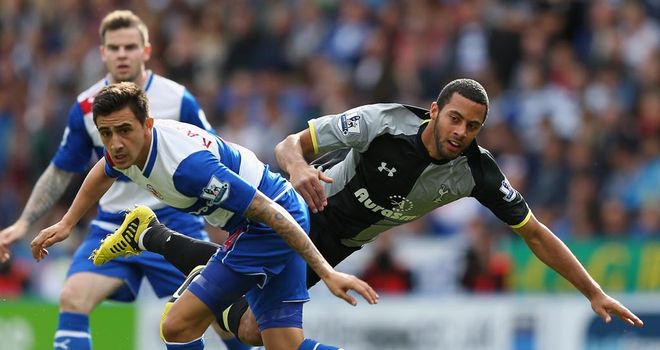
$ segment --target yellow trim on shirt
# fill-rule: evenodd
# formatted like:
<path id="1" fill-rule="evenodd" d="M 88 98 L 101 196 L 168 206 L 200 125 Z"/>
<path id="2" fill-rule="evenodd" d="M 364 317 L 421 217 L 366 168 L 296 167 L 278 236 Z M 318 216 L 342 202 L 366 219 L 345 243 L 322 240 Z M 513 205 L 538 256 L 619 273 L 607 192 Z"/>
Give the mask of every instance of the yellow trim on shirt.
<path id="1" fill-rule="evenodd" d="M 314 153 L 316 154 L 319 152 L 318 147 L 317 139 L 316 137 L 316 133 L 314 125 L 312 121 L 308 121 L 309 128 L 312 142 L 313 146 Z"/>
<path id="2" fill-rule="evenodd" d="M 516 225 L 510 225 L 511 228 L 516 229 L 517 229 L 525 225 L 530 219 L 532 214 L 531 210 L 530 210 L 527 215 L 522 222 Z"/>

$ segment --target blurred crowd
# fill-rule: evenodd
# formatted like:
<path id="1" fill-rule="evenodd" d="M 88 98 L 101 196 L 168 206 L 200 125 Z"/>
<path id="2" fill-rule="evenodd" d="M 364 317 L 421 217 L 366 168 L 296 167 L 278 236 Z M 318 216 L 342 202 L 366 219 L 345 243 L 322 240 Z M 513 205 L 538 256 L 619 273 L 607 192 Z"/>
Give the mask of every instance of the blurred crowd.
<path id="1" fill-rule="evenodd" d="M 131 9 L 147 23 L 154 52 L 147 67 L 186 86 L 197 98 L 220 136 L 248 147 L 277 170 L 272 148 L 288 134 L 305 128 L 308 118 L 337 113 L 358 105 L 379 102 L 396 102 L 428 107 L 444 84 L 458 76 L 478 79 L 490 94 L 490 114 L 478 141 L 493 153 L 513 186 L 524 195 L 537 217 L 564 240 L 604 237 L 660 238 L 660 5 L 659 1 L 590 0 L 465 0 L 254 0 L 250 1 L 158 0 L 8 0 L 0 2 L 0 227 L 6 227 L 18 217 L 37 178 L 47 166 L 60 141 L 68 111 L 78 93 L 106 74 L 98 50 L 98 24 L 104 15 L 117 8 Z M 501 275 L 507 268 L 495 252 L 498 239 L 511 233 L 475 201 L 466 198 L 396 232 L 407 235 L 465 236 L 467 269 L 460 281 L 468 290 L 485 283 L 491 289 L 501 289 Z M 59 217 L 77 190 L 73 187 L 42 225 Z M 404 272 L 396 288 L 413 288 L 409 275 Z M 379 252 L 373 262 L 396 266 Z M 16 246 L 17 256 L 28 256 L 26 244 Z M 498 276 L 482 281 L 478 273 L 491 271 Z M 71 239 L 63 255 L 75 248 L 76 240 Z M 21 283 L 26 283 L 25 268 L 20 267 Z"/>

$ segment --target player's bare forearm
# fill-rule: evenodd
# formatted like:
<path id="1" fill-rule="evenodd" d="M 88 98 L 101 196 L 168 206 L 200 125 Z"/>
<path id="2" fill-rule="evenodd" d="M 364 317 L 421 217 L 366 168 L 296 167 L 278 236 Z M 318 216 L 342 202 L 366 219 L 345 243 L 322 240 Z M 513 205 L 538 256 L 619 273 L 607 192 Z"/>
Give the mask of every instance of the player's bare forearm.
<path id="1" fill-rule="evenodd" d="M 115 181 L 115 179 L 106 175 L 104 170 L 105 164 L 105 159 L 102 159 L 97 162 L 87 175 L 67 213 L 63 216 L 62 221 L 72 224 L 76 224 L 88 210 L 99 201 Z"/>
<path id="2" fill-rule="evenodd" d="M 35 185 L 26 205 L 19 219 L 25 222 L 29 226 L 41 218 L 45 212 L 49 210 L 62 195 L 73 178 L 74 173 L 65 171 L 57 168 L 51 163 L 40 177 Z"/>
<path id="3" fill-rule="evenodd" d="M 532 217 L 531 221 L 521 228 L 516 230 L 525 240 L 528 245 L 537 257 L 560 274 L 575 286 L 591 303 L 593 311 L 597 314 L 607 323 L 611 322 L 612 314 L 632 326 L 643 327 L 643 321 L 618 301 L 607 295 L 588 273 L 569 249 L 549 229 Z"/>
<path id="4" fill-rule="evenodd" d="M 545 226 L 539 222 L 532 216 L 529 223 L 517 231 L 524 239 L 526 243 L 532 251 L 540 260 L 553 269 L 565 278 L 590 300 L 595 296 L 604 293 L 598 284 L 589 274 L 578 260 L 565 244 L 558 238 Z"/>
<path id="5" fill-rule="evenodd" d="M 282 170 L 290 174 L 292 170 L 295 166 L 307 166 L 308 162 L 305 160 L 305 156 L 313 153 L 314 151 L 309 130 L 307 129 L 296 134 L 289 135 L 282 141 L 275 146 L 275 154 L 278 164 Z"/>
<path id="6" fill-rule="evenodd" d="M 286 210 L 268 198 L 260 192 L 258 192 L 250 204 L 246 212 L 246 217 L 263 223 L 274 229 L 285 241 L 290 246 L 294 249 L 321 278 L 327 276 L 332 270 L 332 268 L 314 245 L 306 233 Z"/>

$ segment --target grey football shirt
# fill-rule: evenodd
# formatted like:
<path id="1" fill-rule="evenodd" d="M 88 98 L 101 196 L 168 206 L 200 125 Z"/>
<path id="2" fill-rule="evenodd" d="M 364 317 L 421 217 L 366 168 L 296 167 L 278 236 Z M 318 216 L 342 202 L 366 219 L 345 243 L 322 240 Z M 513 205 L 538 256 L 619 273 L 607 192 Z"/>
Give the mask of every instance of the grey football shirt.
<path id="1" fill-rule="evenodd" d="M 358 247 L 375 239 L 378 234 L 392 227 L 412 221 L 437 208 L 461 198 L 471 196 L 478 200 L 504 222 L 515 228 L 524 225 L 532 214 L 520 193 L 512 187 L 497 165 L 492 155 L 485 149 L 477 145 L 476 140 L 456 159 L 446 162 L 440 162 L 430 157 L 421 140 L 421 133 L 428 124 L 428 110 L 400 104 L 375 104 L 357 107 L 341 114 L 325 116 L 308 121 L 315 153 L 329 152 L 312 163 L 318 166 L 335 181 L 324 185 L 329 204 L 324 211 L 314 217 L 315 224 L 322 225 L 323 230 L 337 235 L 345 246 Z"/>

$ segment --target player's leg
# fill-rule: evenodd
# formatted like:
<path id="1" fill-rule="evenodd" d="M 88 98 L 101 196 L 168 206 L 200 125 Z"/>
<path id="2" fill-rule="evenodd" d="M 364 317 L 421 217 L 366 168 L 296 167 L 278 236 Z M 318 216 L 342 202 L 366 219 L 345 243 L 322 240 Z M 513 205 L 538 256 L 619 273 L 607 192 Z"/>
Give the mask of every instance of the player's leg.
<path id="1" fill-rule="evenodd" d="M 203 349 L 201 337 L 212 321 L 222 314 L 222 310 L 259 282 L 259 277 L 252 275 L 245 275 L 237 273 L 226 266 L 221 262 L 221 258 L 214 257 L 201 272 L 198 276 L 188 279 L 190 285 L 172 305 L 166 309 L 161 326 L 161 334 L 167 345 L 168 349 Z"/>
<path id="2" fill-rule="evenodd" d="M 310 339 L 305 339 L 303 329 L 303 303 L 309 299 L 305 282 L 305 274 L 306 264 L 300 256 L 296 255 L 287 263 L 285 268 L 277 275 L 272 277 L 270 281 L 261 289 L 252 289 L 246 295 L 247 299 L 254 310 L 265 348 L 269 350 L 283 350 L 294 349 L 313 350 L 324 349 L 328 350 L 339 348 L 322 344 Z"/>
<path id="3" fill-rule="evenodd" d="M 64 286 L 60 295 L 60 311 L 58 325 L 55 335 L 54 346 L 56 350 L 68 346 L 70 350 L 91 349 L 91 335 L 89 327 L 89 314 L 99 303 L 108 298 L 119 301 L 133 301 L 140 285 L 141 275 L 136 271 L 132 269 L 123 261 L 116 261 L 100 267 L 95 265 L 87 259 L 92 250 L 98 245 L 98 241 L 109 232 L 93 225 L 86 238 L 74 253 Z"/>
<path id="4" fill-rule="evenodd" d="M 121 279 L 88 272 L 80 272 L 72 275 L 66 280 L 60 296 L 60 310 L 57 328 L 54 338 L 54 349 L 85 350 L 92 349 L 91 340 L 91 333 L 89 325 L 89 315 L 94 308 L 102 301 L 119 289 L 124 284 Z"/>
<path id="5" fill-rule="evenodd" d="M 90 256 L 95 265 L 100 265 L 122 256 L 137 255 L 146 250 L 161 255 L 185 275 L 189 274 L 194 267 L 205 264 L 218 248 L 217 244 L 183 235 L 159 222 L 155 215 L 148 207 L 139 206 L 128 213 L 122 226 L 111 235 L 107 236 L 99 247 Z"/>
<path id="6" fill-rule="evenodd" d="M 165 306 L 161 319 L 165 318 L 169 312 L 169 310 L 174 303 L 187 289 L 192 282 L 194 280 L 200 275 L 205 266 L 206 265 L 200 265 L 195 268 L 192 271 L 185 280 L 172 295 Z M 214 331 L 218 334 L 228 350 L 248 350 L 252 348 L 251 346 L 241 342 L 230 333 L 222 329 L 222 328 L 215 319 L 212 324 Z M 161 333 L 161 338 L 165 338 L 162 335 Z"/>
<path id="7" fill-rule="evenodd" d="M 184 276 L 172 268 L 173 265 L 185 274 L 189 274 L 195 266 L 205 264 L 218 248 L 217 244 L 180 234 L 175 229 L 200 238 L 203 225 L 193 225 L 189 221 L 180 220 L 175 214 L 162 212 L 158 215 L 164 222 L 160 223 L 155 214 L 148 207 L 138 206 L 126 215 L 124 222 L 113 234 L 105 237 L 101 246 L 92 253 L 90 257 L 97 265 L 103 265 L 122 256 L 140 255 L 131 259 L 140 259 L 143 272 L 159 297 L 170 296 L 180 286 Z M 245 350 L 251 348 L 233 339 L 224 337 L 219 333 L 228 350 Z M 171 265 L 165 262 L 161 256 L 155 254 L 160 254 L 169 259 Z M 166 227 L 163 223 L 167 223 L 171 228 Z M 150 252 L 142 253 L 145 249 Z"/>
<path id="8" fill-rule="evenodd" d="M 234 303 L 229 309 L 225 311 L 225 317 L 219 321 L 223 328 L 230 331 L 238 337 L 242 342 L 258 346 L 263 344 L 260 332 L 253 314 L 244 299 Z M 315 224 L 315 220 L 316 216 L 312 216 L 310 238 L 319 251 L 333 267 L 338 264 L 360 248 L 349 247 L 345 246 L 330 232 L 326 232 L 322 225 Z M 306 275 L 307 281 L 307 288 L 314 286 L 320 279 L 311 268 L 307 267 Z"/>

